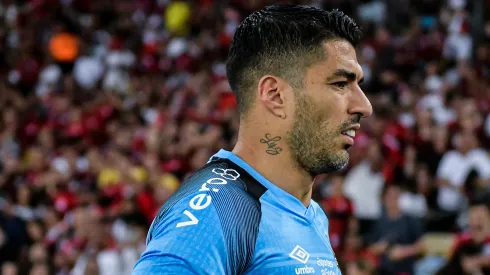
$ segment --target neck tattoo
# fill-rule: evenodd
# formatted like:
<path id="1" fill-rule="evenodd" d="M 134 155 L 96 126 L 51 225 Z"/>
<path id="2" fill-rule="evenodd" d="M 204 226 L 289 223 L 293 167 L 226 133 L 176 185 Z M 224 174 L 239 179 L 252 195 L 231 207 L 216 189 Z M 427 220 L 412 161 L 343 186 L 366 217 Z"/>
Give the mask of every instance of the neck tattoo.
<path id="1" fill-rule="evenodd" d="M 282 148 L 275 143 L 281 140 L 281 138 L 280 136 L 272 137 L 270 133 L 266 133 L 265 138 L 260 139 L 260 142 L 266 144 L 267 146 L 266 152 L 271 155 L 278 155 L 282 150 Z"/>

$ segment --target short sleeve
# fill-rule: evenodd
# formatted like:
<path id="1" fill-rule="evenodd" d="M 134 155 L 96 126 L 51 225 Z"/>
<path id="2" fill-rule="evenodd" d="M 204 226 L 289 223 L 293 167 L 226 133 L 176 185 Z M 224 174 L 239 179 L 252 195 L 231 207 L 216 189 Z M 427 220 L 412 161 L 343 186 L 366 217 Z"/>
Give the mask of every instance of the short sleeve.
<path id="1" fill-rule="evenodd" d="M 248 175 L 239 168 L 234 166 L 230 170 L 230 164 L 226 162 L 215 162 L 202 169 L 184 183 L 179 189 L 164 205 L 153 222 L 147 237 L 147 246 L 133 270 L 133 275 L 171 274 L 197 274 L 202 275 L 213 274 L 236 275 L 243 274 L 252 261 L 261 217 L 261 211 L 259 197 L 265 192 L 265 188 L 255 185 Z"/>
<path id="2" fill-rule="evenodd" d="M 198 194 L 180 201 L 165 213 L 164 217 L 158 218 L 154 221 L 148 234 L 146 250 L 142 254 L 133 271 L 132 275 L 155 274 L 181 275 L 192 274 L 228 274 L 227 262 L 226 245 L 219 218 L 211 201 L 211 196 L 204 194 Z"/>
<path id="3" fill-rule="evenodd" d="M 450 170 L 454 169 L 454 161 L 455 157 L 454 152 L 450 151 L 446 153 L 445 153 L 442 158 L 437 169 L 436 174 L 437 177 L 443 179 L 449 180 L 451 179 L 452 171 Z"/>

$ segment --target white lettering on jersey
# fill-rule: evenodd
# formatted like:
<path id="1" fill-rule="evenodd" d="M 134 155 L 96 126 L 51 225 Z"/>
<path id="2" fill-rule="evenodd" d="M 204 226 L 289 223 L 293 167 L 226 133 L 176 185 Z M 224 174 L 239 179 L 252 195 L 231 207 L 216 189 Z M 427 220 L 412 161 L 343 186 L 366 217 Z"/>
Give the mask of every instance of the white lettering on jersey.
<path id="1" fill-rule="evenodd" d="M 182 213 L 191 219 L 189 220 L 191 221 L 182 222 L 178 223 L 176 227 L 178 228 L 184 226 L 194 225 L 198 223 L 199 220 L 190 212 L 190 211 L 186 210 Z"/>
<path id="2" fill-rule="evenodd" d="M 337 264 L 336 259 L 334 260 L 332 260 L 317 258 L 316 264 L 321 268 L 321 274 L 324 275 L 332 275 L 341 274 L 339 269 L 338 268 L 338 262 Z"/>
<path id="3" fill-rule="evenodd" d="M 332 261 L 324 259 L 319 259 L 318 257 L 317 261 L 317 265 L 321 267 L 327 267 L 332 268 L 336 266 L 336 264 Z"/>
<path id="4" fill-rule="evenodd" d="M 192 198 L 189 204 L 192 209 L 197 210 L 201 210 L 206 208 L 211 202 L 211 196 L 203 194 L 199 194 Z M 206 199 L 206 200 L 203 204 L 204 199 Z"/>
<path id="5" fill-rule="evenodd" d="M 306 267 L 296 268 L 295 269 L 296 274 L 313 274 L 315 273 L 315 269 L 312 267 L 304 266 Z"/>
<path id="6" fill-rule="evenodd" d="M 218 193 L 219 192 L 219 188 L 209 188 L 208 185 L 224 185 L 228 183 L 227 179 L 228 180 L 236 180 L 241 176 L 236 170 L 232 169 L 227 169 L 215 168 L 211 171 L 223 178 L 212 178 L 203 183 L 199 191 L 204 193 L 199 193 L 192 198 L 189 202 L 189 207 L 193 210 L 199 211 L 205 209 L 210 205 L 212 201 L 212 197 L 206 193 L 210 191 Z M 190 210 L 186 210 L 182 213 L 190 219 L 188 221 L 180 222 L 176 225 L 177 228 L 182 227 L 194 225 L 198 224 L 199 220 Z"/>
<path id="7" fill-rule="evenodd" d="M 297 245 L 291 252 L 288 256 L 304 264 L 308 264 L 307 263 L 310 257 L 310 254 L 304 249 L 301 246 Z M 301 267 L 295 268 L 295 273 L 298 274 L 313 274 L 315 273 L 315 269 L 306 265 L 303 267 Z"/>
<path id="8" fill-rule="evenodd" d="M 236 170 L 232 169 L 228 169 L 214 168 L 212 171 L 212 172 L 221 176 L 226 179 L 231 180 L 235 180 L 239 178 L 240 176 L 240 175 Z"/>

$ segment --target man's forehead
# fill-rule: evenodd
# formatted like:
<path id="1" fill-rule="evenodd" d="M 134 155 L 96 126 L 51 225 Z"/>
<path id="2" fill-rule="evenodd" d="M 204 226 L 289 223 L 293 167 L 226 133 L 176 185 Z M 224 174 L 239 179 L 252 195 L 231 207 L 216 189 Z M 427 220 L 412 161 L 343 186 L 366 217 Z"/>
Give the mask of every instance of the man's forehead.
<path id="1" fill-rule="evenodd" d="M 325 52 L 326 58 L 322 63 L 328 71 L 325 73 L 332 73 L 338 70 L 346 70 L 355 73 L 360 80 L 363 76 L 362 69 L 358 62 L 355 49 L 348 41 L 344 40 L 333 40 L 331 41 L 325 41 L 323 47 Z"/>
<path id="2" fill-rule="evenodd" d="M 490 211 L 488 207 L 485 205 L 476 205 L 472 207 L 471 212 L 475 215 L 490 215 Z"/>
<path id="3" fill-rule="evenodd" d="M 337 54 L 340 55 L 350 55 L 354 52 L 354 58 L 356 58 L 355 53 L 355 49 L 347 40 L 339 39 L 333 39 L 335 40 L 330 40 L 323 42 L 323 47 L 327 55 Z"/>

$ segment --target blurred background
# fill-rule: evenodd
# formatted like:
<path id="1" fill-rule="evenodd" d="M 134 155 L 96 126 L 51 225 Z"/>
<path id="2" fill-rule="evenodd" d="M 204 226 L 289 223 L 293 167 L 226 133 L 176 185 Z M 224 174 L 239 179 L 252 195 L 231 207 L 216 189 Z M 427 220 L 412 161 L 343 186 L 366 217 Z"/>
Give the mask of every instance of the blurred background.
<path id="1" fill-rule="evenodd" d="M 161 206 L 185 178 L 202 165 L 220 148 L 231 149 L 236 139 L 239 122 L 234 98 L 225 75 L 226 54 L 235 28 L 246 15 L 268 4 L 281 2 L 307 4 L 328 9 L 338 8 L 355 18 L 365 32 L 357 57 L 365 75 L 364 90 L 374 106 L 375 113 L 365 121 L 351 152 L 351 164 L 343 171 L 316 179 L 314 197 L 324 208 L 330 220 L 330 238 L 338 260 L 347 275 L 393 274 L 490 274 L 481 259 L 490 259 L 490 217 L 488 208 L 490 180 L 490 0 L 344 0 L 282 1 L 260 0 L 196 0 L 192 1 L 152 0 L 2 0 L 0 8 L 0 268 L 3 275 L 86 274 L 129 274 L 145 246 L 146 230 Z M 409 246 L 422 247 L 420 257 L 406 257 L 394 249 Z"/>

